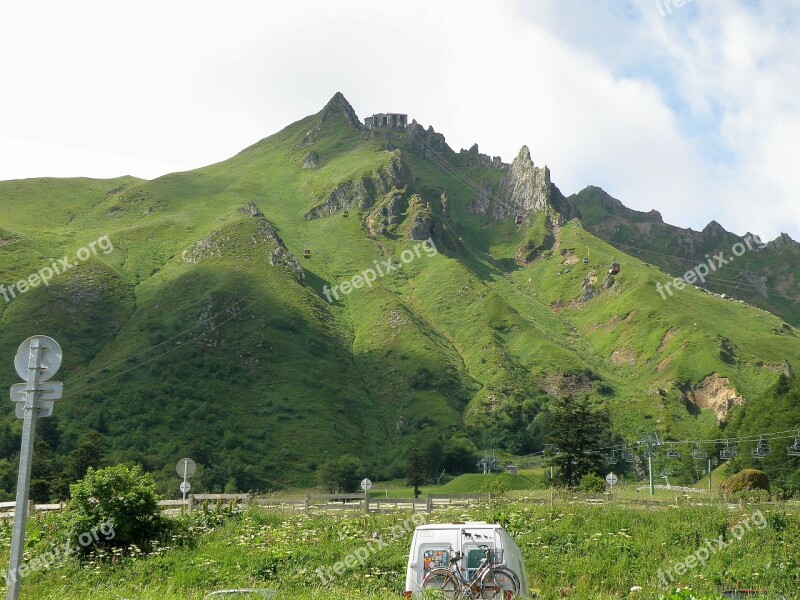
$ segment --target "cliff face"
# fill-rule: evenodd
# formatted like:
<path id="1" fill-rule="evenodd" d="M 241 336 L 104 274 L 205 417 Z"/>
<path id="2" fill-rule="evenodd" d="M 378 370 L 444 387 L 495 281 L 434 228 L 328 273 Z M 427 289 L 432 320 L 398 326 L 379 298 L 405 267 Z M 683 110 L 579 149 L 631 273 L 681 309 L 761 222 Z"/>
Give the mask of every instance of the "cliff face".
<path id="1" fill-rule="evenodd" d="M 522 146 L 501 184 L 500 193 L 501 203 L 496 204 L 493 208 L 493 217 L 501 219 L 516 215 L 525 215 L 529 213 L 546 211 L 551 205 L 552 187 L 549 170 L 546 166 L 541 168 L 535 166 L 527 146 Z"/>
<path id="2" fill-rule="evenodd" d="M 500 188 L 495 196 L 490 182 L 483 182 L 481 189 L 468 207 L 469 211 L 476 214 L 487 214 L 497 221 L 519 216 L 525 218 L 537 213 L 556 211 L 566 220 L 572 215 L 569 206 L 561 193 L 551 180 L 548 166 L 538 167 L 534 164 L 527 146 L 523 146 L 508 169 L 501 183 Z"/>

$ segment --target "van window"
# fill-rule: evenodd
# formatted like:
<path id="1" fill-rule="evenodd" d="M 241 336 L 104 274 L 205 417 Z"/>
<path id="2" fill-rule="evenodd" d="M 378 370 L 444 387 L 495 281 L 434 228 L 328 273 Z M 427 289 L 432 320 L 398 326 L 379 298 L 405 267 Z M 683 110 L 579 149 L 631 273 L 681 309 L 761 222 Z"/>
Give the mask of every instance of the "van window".
<path id="1" fill-rule="evenodd" d="M 477 570 L 485 559 L 485 552 L 480 548 L 466 544 L 464 548 L 466 563 L 466 572 L 468 580 L 472 580 Z M 489 545 L 491 550 L 492 545 Z"/>
<path id="2" fill-rule="evenodd" d="M 423 575 L 428 573 L 431 569 L 438 568 L 448 568 L 450 557 L 449 547 L 429 547 L 422 547 L 422 553 Z"/>

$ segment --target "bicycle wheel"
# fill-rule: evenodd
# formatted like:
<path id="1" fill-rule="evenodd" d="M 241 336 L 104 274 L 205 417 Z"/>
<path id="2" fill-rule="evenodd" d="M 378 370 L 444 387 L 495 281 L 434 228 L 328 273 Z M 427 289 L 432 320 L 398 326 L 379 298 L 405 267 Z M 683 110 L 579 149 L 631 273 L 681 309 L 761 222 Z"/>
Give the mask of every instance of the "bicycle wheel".
<path id="1" fill-rule="evenodd" d="M 494 567 L 485 573 L 480 582 L 481 598 L 495 600 L 505 600 L 516 597 L 520 590 L 519 580 L 514 572 L 504 567 Z"/>
<path id="2" fill-rule="evenodd" d="M 430 571 L 425 577 L 422 584 L 423 594 L 423 598 L 430 598 L 440 600 L 456 600 L 460 597 L 462 586 L 458 577 L 449 569 L 437 568 Z"/>

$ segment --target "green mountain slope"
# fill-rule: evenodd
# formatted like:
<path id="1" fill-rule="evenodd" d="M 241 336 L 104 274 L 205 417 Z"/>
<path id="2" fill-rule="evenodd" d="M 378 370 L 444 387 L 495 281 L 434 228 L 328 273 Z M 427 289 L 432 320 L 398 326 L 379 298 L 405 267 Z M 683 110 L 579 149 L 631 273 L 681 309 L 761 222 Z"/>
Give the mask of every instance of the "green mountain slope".
<path id="1" fill-rule="evenodd" d="M 30 333 L 43 333 L 59 339 L 64 350 L 65 399 L 58 404 L 59 453 L 68 453 L 88 429 L 107 435 L 113 460 L 142 462 L 168 486 L 177 460 L 190 455 L 201 465 L 193 489 L 262 489 L 313 483 L 315 470 L 324 459 L 351 452 L 364 460 L 373 478 L 401 477 L 404 451 L 424 439 L 465 431 L 477 445 L 526 454 L 541 448 L 541 411 L 553 396 L 588 393 L 609 406 L 617 433 L 631 440 L 644 427 L 670 438 L 711 434 L 740 405 L 769 390 L 800 348 L 795 330 L 764 310 L 687 289 L 664 301 L 654 289 L 666 273 L 616 249 L 582 227 L 575 209 L 550 181 L 549 169 L 534 166 L 526 147 L 509 166 L 475 152 L 453 152 L 439 133 L 412 123 L 406 131 L 366 130 L 339 93 L 318 114 L 303 119 L 221 163 L 152 180 L 35 180 L 0 182 L 0 282 L 12 283 L 106 235 L 114 247 L 10 302 L 0 301 L 0 384 L 16 382 L 10 356 Z M 618 275 L 607 273 L 613 258 L 623 265 Z M 17 428 L 9 402 L 3 421 Z"/>
<path id="2" fill-rule="evenodd" d="M 645 213 L 629 209 L 598 187 L 588 187 L 567 200 L 587 229 L 629 254 L 656 265 L 676 277 L 684 277 L 687 272 L 696 268 L 706 275 L 697 284 L 720 295 L 740 299 L 770 311 L 794 325 L 800 324 L 800 289 L 797 284 L 800 279 L 800 245 L 786 234 L 766 243 L 748 242 L 747 238 L 754 238 L 752 233 L 739 236 L 729 232 L 713 220 L 700 232 L 680 228 L 663 222 L 660 214 L 655 210 Z"/>

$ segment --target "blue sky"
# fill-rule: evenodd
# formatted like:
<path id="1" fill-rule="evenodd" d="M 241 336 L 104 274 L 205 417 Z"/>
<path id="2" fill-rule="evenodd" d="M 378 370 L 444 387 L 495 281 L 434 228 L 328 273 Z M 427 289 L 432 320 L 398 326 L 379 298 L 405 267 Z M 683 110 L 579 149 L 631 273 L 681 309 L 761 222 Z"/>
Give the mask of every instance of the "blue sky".
<path id="1" fill-rule="evenodd" d="M 553 179 L 566 194 L 597 184 L 632 208 L 660 211 L 668 222 L 701 230 L 712 218 L 738 234 L 749 230 L 771 239 L 783 230 L 800 239 L 800 183 L 794 164 L 800 154 L 800 0 L 749 1 L 739 0 L 403 0 L 298 0 L 279 2 L 184 0 L 111 3 L 98 0 L 0 0 L 0 70 L 5 84 L 0 99 L 0 180 L 38 176 L 112 176 L 128 174 L 149 178 L 222 160 L 301 117 L 316 112 L 337 91 L 343 91 L 361 117 L 379 111 L 400 111 L 443 132 L 455 150 L 478 142 L 482 151 L 510 160 L 525 143 L 536 163 L 550 166 Z"/>

